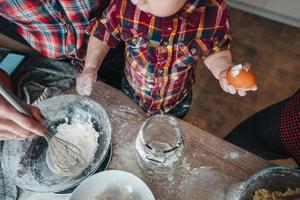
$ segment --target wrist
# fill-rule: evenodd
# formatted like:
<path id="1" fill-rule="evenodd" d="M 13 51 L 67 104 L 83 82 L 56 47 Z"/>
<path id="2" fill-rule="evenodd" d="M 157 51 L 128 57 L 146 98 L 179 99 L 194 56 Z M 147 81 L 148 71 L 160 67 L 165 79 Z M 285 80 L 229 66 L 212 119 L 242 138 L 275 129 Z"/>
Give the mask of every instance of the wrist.
<path id="1" fill-rule="evenodd" d="M 98 70 L 99 69 L 91 65 L 88 65 L 84 67 L 82 73 L 97 73 Z"/>
<path id="2" fill-rule="evenodd" d="M 211 55 L 204 59 L 204 63 L 210 71 L 211 71 L 215 78 L 219 80 L 219 77 L 222 72 L 226 71 L 231 67 L 233 66 L 232 58 L 231 53 L 229 50 L 225 50 L 227 51 L 222 51 Z"/>

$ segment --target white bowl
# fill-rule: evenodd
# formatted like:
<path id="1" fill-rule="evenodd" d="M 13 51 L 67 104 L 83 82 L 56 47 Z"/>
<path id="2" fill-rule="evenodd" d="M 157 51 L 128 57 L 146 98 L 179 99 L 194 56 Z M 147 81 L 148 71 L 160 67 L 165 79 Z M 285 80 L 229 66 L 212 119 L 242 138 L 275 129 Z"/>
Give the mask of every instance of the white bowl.
<path id="1" fill-rule="evenodd" d="M 150 200 L 155 200 L 155 199 L 151 191 L 145 183 L 140 179 L 136 176 L 130 173 L 124 171 L 116 170 L 109 170 L 107 171 L 101 172 L 93 175 L 83 181 L 74 191 L 71 196 L 70 200 L 81 200 L 85 199 L 94 200 L 98 200 L 101 195 L 110 197 L 110 195 L 115 199 L 113 200 L 118 200 L 116 193 L 118 193 L 123 197 L 119 199 Z M 128 194 L 128 198 L 124 198 L 124 194 L 126 197 Z M 109 193 L 115 192 L 114 194 L 109 194 Z M 102 198 L 105 199 L 105 197 Z"/>

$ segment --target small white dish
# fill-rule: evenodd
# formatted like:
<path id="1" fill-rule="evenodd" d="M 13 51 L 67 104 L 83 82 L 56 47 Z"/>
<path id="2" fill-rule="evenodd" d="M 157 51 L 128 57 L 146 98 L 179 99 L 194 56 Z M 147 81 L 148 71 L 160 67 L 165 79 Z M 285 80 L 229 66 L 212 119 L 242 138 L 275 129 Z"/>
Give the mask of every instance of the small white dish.
<path id="1" fill-rule="evenodd" d="M 121 197 L 120 199 L 137 200 L 156 200 L 151 191 L 145 183 L 140 179 L 136 176 L 128 172 L 117 170 L 109 170 L 97 173 L 89 177 L 83 181 L 81 183 L 74 191 L 71 196 L 70 200 L 81 200 L 85 199 L 94 200 L 110 198 L 113 198 L 114 200 L 118 200 L 119 196 Z M 128 198 L 124 198 L 125 195 Z"/>

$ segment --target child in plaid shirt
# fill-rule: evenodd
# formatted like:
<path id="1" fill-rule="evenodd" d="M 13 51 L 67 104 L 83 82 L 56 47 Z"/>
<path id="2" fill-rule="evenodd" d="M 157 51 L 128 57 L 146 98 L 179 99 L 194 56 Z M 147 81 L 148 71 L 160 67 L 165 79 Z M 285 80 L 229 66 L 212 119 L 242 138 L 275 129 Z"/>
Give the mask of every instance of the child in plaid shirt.
<path id="1" fill-rule="evenodd" d="M 227 70 L 233 65 L 229 48 L 230 40 L 229 30 L 228 7 L 224 0 L 112 0 L 110 4 L 101 17 L 92 20 L 87 29 L 90 36 L 84 69 L 77 79 L 76 90 L 82 95 L 91 95 L 93 85 L 96 81 L 97 71 L 109 49 L 115 47 L 120 41 L 124 41 L 126 45 L 125 52 L 126 57 L 125 66 L 125 77 L 123 81 L 123 91 L 137 102 L 148 115 L 159 113 L 168 113 L 182 118 L 187 112 L 191 102 L 191 92 L 195 79 L 194 69 L 198 59 L 203 58 L 205 64 L 219 82 L 224 91 L 233 94 L 237 93 L 242 96 L 246 95 L 246 90 L 237 90 L 227 82 L 226 77 Z M 250 90 L 257 90 L 256 86 Z"/>

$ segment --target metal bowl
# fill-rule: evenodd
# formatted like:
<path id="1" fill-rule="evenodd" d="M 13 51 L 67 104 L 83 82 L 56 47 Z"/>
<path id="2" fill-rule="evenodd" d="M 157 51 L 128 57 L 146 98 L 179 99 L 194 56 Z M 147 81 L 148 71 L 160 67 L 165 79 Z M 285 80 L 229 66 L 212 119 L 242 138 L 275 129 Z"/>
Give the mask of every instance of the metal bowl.
<path id="1" fill-rule="evenodd" d="M 271 167 L 262 170 L 256 173 L 249 178 L 243 185 L 243 189 L 241 193 L 241 198 L 239 199 L 248 200 L 252 200 L 256 190 L 263 188 L 272 191 L 279 191 L 284 192 L 289 188 L 295 189 L 296 187 L 300 187 L 300 170 L 298 170 L 286 167 Z"/>
<path id="2" fill-rule="evenodd" d="M 66 190 L 79 184 L 84 179 L 95 172 L 103 162 L 109 150 L 111 143 L 111 125 L 107 114 L 101 105 L 84 96 L 76 95 L 62 95 L 47 99 L 38 105 L 46 119 L 52 122 L 50 128 L 55 134 L 56 130 L 56 127 L 62 123 L 70 123 L 78 121 L 92 123 L 96 131 L 99 132 L 98 145 L 95 155 L 89 166 L 78 175 L 73 177 L 59 176 L 51 172 L 46 163 L 46 152 L 48 145 L 45 139 L 41 137 L 33 139 L 28 139 L 24 141 L 6 141 L 3 146 L 2 153 L 2 164 L 4 171 L 14 183 L 22 189 L 37 192 L 58 192 Z"/>

